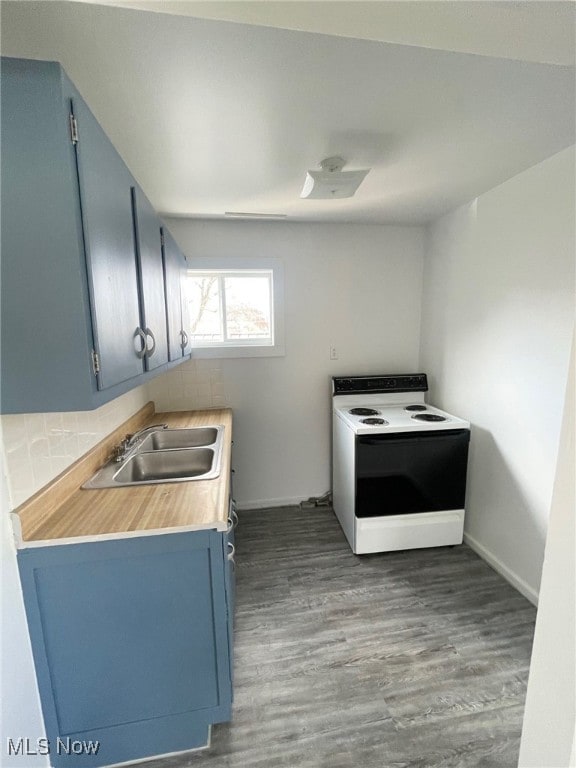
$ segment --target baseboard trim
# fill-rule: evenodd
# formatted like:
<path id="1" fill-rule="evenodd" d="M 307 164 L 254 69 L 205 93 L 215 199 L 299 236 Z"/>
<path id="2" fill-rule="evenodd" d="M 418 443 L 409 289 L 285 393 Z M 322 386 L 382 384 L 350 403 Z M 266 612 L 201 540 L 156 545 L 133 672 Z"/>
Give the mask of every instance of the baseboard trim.
<path id="1" fill-rule="evenodd" d="M 468 533 L 464 532 L 464 542 L 472 549 L 535 606 L 538 607 L 538 593 L 513 571 L 489 550 Z"/>
<path id="2" fill-rule="evenodd" d="M 237 510 L 244 510 L 270 508 L 292 506 L 298 506 L 301 502 L 306 501 L 308 497 L 287 497 L 281 498 L 237 502 Z"/>

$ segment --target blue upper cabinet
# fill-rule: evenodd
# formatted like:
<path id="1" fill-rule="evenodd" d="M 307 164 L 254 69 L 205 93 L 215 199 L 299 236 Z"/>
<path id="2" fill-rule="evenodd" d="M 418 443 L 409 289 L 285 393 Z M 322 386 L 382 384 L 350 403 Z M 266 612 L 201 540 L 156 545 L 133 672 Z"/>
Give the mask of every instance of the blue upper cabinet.
<path id="1" fill-rule="evenodd" d="M 99 361 L 98 387 L 104 389 L 143 373 L 143 346 L 140 312 L 132 203 L 132 177 L 87 106 L 78 95 L 71 100 L 71 114 L 74 120 L 74 142 L 76 150 L 83 226 L 95 346 Z"/>
<path id="2" fill-rule="evenodd" d="M 55 403 L 66 391 L 69 410 L 82 410 L 96 387 L 91 360 L 93 345 L 85 266 L 74 148 L 67 131 L 69 109 L 64 105 L 61 69 L 57 64 L 1 59 L 1 174 L 2 178 L 1 229 L 1 400 L 3 413 L 56 410 Z"/>
<path id="3" fill-rule="evenodd" d="M 80 95 L 57 63 L 1 58 L 1 134 L 2 214 L 1 313 L 1 413 L 91 410 L 138 385 L 167 367 L 168 357 L 164 276 L 158 217 Z"/>
<path id="4" fill-rule="evenodd" d="M 186 268 L 186 262 L 185 258 L 168 230 L 163 227 L 162 232 L 162 245 L 166 298 L 166 316 L 168 331 L 168 352 L 170 361 L 176 361 L 189 352 L 189 339 L 184 329 L 183 316 L 183 274 Z"/>

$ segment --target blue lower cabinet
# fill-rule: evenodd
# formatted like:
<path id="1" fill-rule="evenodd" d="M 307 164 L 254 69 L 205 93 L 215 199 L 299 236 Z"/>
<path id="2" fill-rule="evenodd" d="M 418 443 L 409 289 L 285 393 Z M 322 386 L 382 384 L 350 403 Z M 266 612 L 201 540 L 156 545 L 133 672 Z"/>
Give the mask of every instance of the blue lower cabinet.
<path id="1" fill-rule="evenodd" d="M 227 557 L 226 535 L 215 531 L 201 531 L 100 542 L 23 549 L 18 558 L 52 765 L 90 768 L 205 746 L 211 724 L 230 720 L 232 703 L 230 611 L 230 562 Z"/>

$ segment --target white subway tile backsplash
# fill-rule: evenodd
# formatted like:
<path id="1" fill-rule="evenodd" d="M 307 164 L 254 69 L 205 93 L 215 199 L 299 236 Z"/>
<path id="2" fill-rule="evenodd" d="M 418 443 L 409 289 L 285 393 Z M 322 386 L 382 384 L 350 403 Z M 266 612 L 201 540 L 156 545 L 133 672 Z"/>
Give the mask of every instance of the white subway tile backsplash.
<path id="1" fill-rule="evenodd" d="M 186 410 L 227 406 L 228 402 L 220 364 L 213 361 L 192 359 L 169 372 L 159 376 L 146 385 L 126 394 L 94 411 L 69 413 L 6 415 L 1 417 L 10 491 L 13 506 L 18 506 L 84 454 L 150 400 L 155 402 L 157 410 Z"/>
<path id="2" fill-rule="evenodd" d="M 191 359 L 177 368 L 153 380 L 148 386 L 149 397 L 156 403 L 157 409 L 168 411 L 223 407 L 228 406 L 228 398 L 223 379 L 222 367 L 220 363 L 209 359 Z"/>
<path id="3" fill-rule="evenodd" d="M 22 445 L 26 445 L 28 440 L 27 435 L 26 422 L 20 415 L 7 415 L 2 418 L 2 425 L 5 444 L 11 447 L 9 449 L 13 451 Z"/>
<path id="4" fill-rule="evenodd" d="M 225 397 L 225 388 L 223 382 L 219 381 L 214 381 L 211 385 L 211 390 L 213 399 L 219 398 L 221 399 Z"/>
<path id="5" fill-rule="evenodd" d="M 45 439 L 46 431 L 46 426 L 44 414 L 28 414 L 24 416 L 28 442 L 32 442 L 39 439 Z"/>
<path id="6" fill-rule="evenodd" d="M 20 488 L 25 486 L 28 477 L 32 471 L 32 460 L 29 453 L 27 444 L 19 444 L 7 453 L 7 460 L 11 469 L 10 475 L 16 487 Z"/>
<path id="7" fill-rule="evenodd" d="M 41 488 L 53 479 L 54 475 L 52 465 L 52 459 L 48 456 L 43 456 L 39 457 L 33 457 L 32 462 L 32 466 L 34 485 L 37 489 Z M 26 494 L 23 500 L 30 494 Z"/>
<path id="8" fill-rule="evenodd" d="M 188 398 L 180 398 L 172 401 L 172 410 L 183 411 L 190 410 L 190 404 Z"/>
<path id="9" fill-rule="evenodd" d="M 55 435 L 60 435 L 63 430 L 63 413 L 46 413 L 45 416 L 45 420 L 46 430 L 48 434 Z"/>
<path id="10" fill-rule="evenodd" d="M 51 468 L 53 477 L 55 477 L 64 471 L 72 462 L 70 457 L 64 456 L 57 456 L 51 458 Z"/>
<path id="11" fill-rule="evenodd" d="M 168 391 L 170 398 L 175 399 L 180 399 L 184 397 L 184 387 L 183 382 L 181 377 L 171 377 L 168 383 Z"/>
<path id="12" fill-rule="evenodd" d="M 47 437 L 43 436 L 37 436 L 29 442 L 29 454 L 34 464 L 39 459 L 45 459 L 50 457 L 49 441 Z"/>
<path id="13" fill-rule="evenodd" d="M 212 392 L 211 386 L 209 381 L 199 381 L 197 387 L 198 399 L 204 408 L 211 400 Z"/>
<path id="14" fill-rule="evenodd" d="M 53 479 L 131 416 L 152 398 L 144 385 L 93 411 L 62 413 L 7 415 L 1 417 L 3 439 L 11 501 L 13 507 L 18 506 Z"/>

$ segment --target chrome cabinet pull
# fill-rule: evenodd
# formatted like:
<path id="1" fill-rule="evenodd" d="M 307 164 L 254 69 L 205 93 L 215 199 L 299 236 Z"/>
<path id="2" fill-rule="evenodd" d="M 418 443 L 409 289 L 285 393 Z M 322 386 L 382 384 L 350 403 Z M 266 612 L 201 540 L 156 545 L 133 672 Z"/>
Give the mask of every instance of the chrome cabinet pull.
<path id="1" fill-rule="evenodd" d="M 228 547 L 230 550 L 227 556 L 227 560 L 232 563 L 233 567 L 235 568 L 236 563 L 235 562 L 235 547 L 232 543 L 228 542 Z"/>
<path id="2" fill-rule="evenodd" d="M 181 344 L 182 350 L 186 350 L 185 349 L 188 345 L 189 341 L 188 334 L 183 330 L 180 331 L 180 332 L 182 340 Z"/>
<path id="3" fill-rule="evenodd" d="M 235 526 L 234 527 L 234 523 L 232 517 L 228 517 L 227 522 L 227 528 L 226 532 L 227 534 L 231 532 Z"/>
<path id="4" fill-rule="evenodd" d="M 147 338 L 146 343 L 145 353 L 147 357 L 151 357 L 153 355 L 156 348 L 156 344 L 154 335 L 150 329 L 146 327 L 145 335 L 152 340 L 152 348 L 148 347 Z"/>
<path id="5" fill-rule="evenodd" d="M 239 522 L 239 518 L 234 505 L 232 507 L 232 515 L 233 527 L 236 528 Z"/>
<path id="6" fill-rule="evenodd" d="M 134 335 L 133 340 L 140 339 L 141 343 L 141 350 L 135 349 L 135 353 L 138 358 L 141 359 L 146 355 L 146 351 L 147 345 L 146 336 L 144 332 L 141 328 L 136 328 Z"/>

